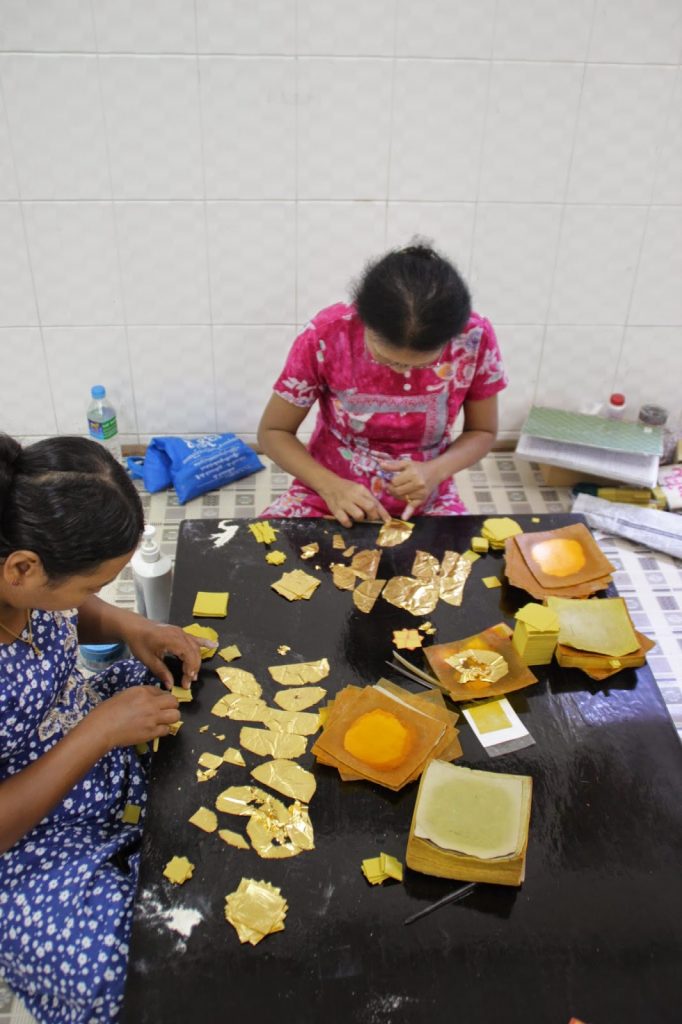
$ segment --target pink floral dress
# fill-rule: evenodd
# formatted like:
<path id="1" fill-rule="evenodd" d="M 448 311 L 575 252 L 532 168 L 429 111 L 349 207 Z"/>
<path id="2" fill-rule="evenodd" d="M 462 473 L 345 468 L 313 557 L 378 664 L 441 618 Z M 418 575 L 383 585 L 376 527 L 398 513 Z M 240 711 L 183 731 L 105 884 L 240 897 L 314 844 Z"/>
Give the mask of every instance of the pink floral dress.
<path id="1" fill-rule="evenodd" d="M 449 341 L 436 364 L 401 372 L 374 360 L 364 341 L 364 326 L 353 305 L 337 304 L 323 310 L 308 323 L 291 348 L 284 370 L 273 387 L 275 394 L 305 410 L 318 401 L 320 410 L 308 448 L 315 460 L 339 476 L 366 486 L 392 515 L 400 515 L 406 503 L 390 496 L 386 490 L 390 475 L 380 470 L 379 460 L 411 459 L 424 462 L 440 455 L 451 443 L 455 420 L 464 402 L 486 399 L 502 390 L 507 383 L 494 330 L 489 322 L 473 312 L 463 333 Z M 260 514 L 273 517 L 317 517 L 330 514 L 323 498 L 297 479 L 289 489 Z M 466 511 L 452 477 L 442 483 L 418 512 L 427 515 L 460 514 Z"/>

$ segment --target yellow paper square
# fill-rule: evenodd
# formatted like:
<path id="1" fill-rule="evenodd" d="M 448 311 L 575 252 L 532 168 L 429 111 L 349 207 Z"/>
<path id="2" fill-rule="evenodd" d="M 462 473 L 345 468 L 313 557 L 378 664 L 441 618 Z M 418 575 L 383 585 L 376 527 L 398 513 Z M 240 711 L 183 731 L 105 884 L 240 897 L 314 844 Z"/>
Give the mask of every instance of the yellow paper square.
<path id="1" fill-rule="evenodd" d="M 225 617 L 227 613 L 229 593 L 225 592 L 205 592 L 199 591 L 196 596 L 193 608 L 193 617 Z"/>
<path id="2" fill-rule="evenodd" d="M 498 588 L 502 586 L 501 581 L 499 578 L 492 576 L 482 578 L 483 583 L 488 589 Z"/>
<path id="3" fill-rule="evenodd" d="M 491 732 L 510 727 L 511 723 L 502 706 L 500 701 L 492 701 L 484 703 L 478 703 L 467 708 L 468 712 L 475 722 L 477 728 L 482 735 Z"/>
<path id="4" fill-rule="evenodd" d="M 242 657 L 241 652 L 238 646 L 233 644 L 225 647 L 218 651 L 219 656 L 229 663 L 236 659 Z"/>
<path id="5" fill-rule="evenodd" d="M 132 824 L 138 824 L 141 813 L 141 809 L 139 805 L 127 803 L 125 807 L 121 819 L 123 823 Z"/>

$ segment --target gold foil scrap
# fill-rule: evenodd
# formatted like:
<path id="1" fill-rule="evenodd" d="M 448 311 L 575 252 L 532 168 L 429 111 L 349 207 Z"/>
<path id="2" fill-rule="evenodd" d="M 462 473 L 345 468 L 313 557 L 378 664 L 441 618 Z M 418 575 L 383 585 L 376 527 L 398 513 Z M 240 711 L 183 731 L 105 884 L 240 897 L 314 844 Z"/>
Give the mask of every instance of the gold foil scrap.
<path id="1" fill-rule="evenodd" d="M 257 766 L 251 771 L 251 775 L 256 781 L 268 786 L 278 792 L 308 804 L 316 789 L 316 780 L 312 773 L 295 762 L 287 759 L 274 759 Z"/>
<path id="2" fill-rule="evenodd" d="M 233 747 L 229 747 L 224 752 L 222 756 L 223 763 L 229 763 L 238 766 L 245 766 L 245 762 L 241 751 Z"/>
<path id="3" fill-rule="evenodd" d="M 223 648 L 218 651 L 219 656 L 229 663 L 236 659 L 242 657 L 241 652 L 238 646 L 233 644 Z"/>
<path id="4" fill-rule="evenodd" d="M 256 852 L 265 859 L 280 859 L 297 855 L 301 852 L 315 848 L 312 825 L 306 808 L 296 801 L 288 808 L 280 801 L 272 796 L 252 813 L 247 828 L 247 833 Z"/>
<path id="5" fill-rule="evenodd" d="M 265 544 L 272 544 L 276 539 L 276 531 L 266 519 L 249 525 L 249 529 L 257 542 Z"/>
<path id="6" fill-rule="evenodd" d="M 270 729 L 277 732 L 290 733 L 305 736 L 314 734 L 320 727 L 319 713 L 297 712 L 268 708 L 264 713 L 263 722 Z"/>
<path id="7" fill-rule="evenodd" d="M 309 687 L 295 688 L 278 692 L 274 697 L 275 703 L 285 710 L 294 711 L 300 711 L 305 710 L 322 700 L 327 694 L 327 690 L 322 687 Z"/>
<path id="8" fill-rule="evenodd" d="M 203 752 L 198 759 L 198 764 L 202 767 L 208 769 L 216 769 L 222 765 L 224 759 L 220 756 L 209 752 Z"/>
<path id="9" fill-rule="evenodd" d="M 254 946 L 268 935 L 284 929 L 284 922 L 288 908 L 286 901 L 282 898 L 280 889 L 266 882 L 243 878 L 237 890 L 225 897 L 225 918 L 235 929 L 241 942 L 249 942 Z"/>
<path id="10" fill-rule="evenodd" d="M 300 553 L 301 560 L 307 560 L 311 558 L 319 552 L 319 543 L 314 542 L 303 545 L 301 548 Z"/>
<path id="11" fill-rule="evenodd" d="M 184 724 L 182 718 L 176 722 L 168 724 L 169 734 L 173 735 L 177 735 L 177 734 Z"/>
<path id="12" fill-rule="evenodd" d="M 200 733 L 204 733 L 208 730 L 209 726 L 208 725 L 204 725 L 199 728 L 198 732 Z"/>
<path id="13" fill-rule="evenodd" d="M 353 592 L 353 600 L 355 605 L 358 610 L 366 614 L 371 612 L 375 604 L 385 585 L 386 580 L 368 579 L 360 583 Z"/>
<path id="14" fill-rule="evenodd" d="M 444 659 L 446 663 L 453 667 L 458 672 L 460 684 L 466 685 L 476 682 L 491 684 L 497 682 L 508 673 L 508 665 L 505 659 L 495 651 L 469 648 L 456 653 Z"/>
<path id="15" fill-rule="evenodd" d="M 221 667 L 215 670 L 222 683 L 233 693 L 257 698 L 262 695 L 262 688 L 255 678 L 253 674 L 245 670 L 237 668 Z"/>
<path id="16" fill-rule="evenodd" d="M 193 700 L 191 689 L 173 685 L 170 691 L 179 703 L 187 703 Z"/>
<path id="17" fill-rule="evenodd" d="M 240 743 L 242 747 L 260 756 L 291 759 L 301 756 L 307 751 L 307 738 L 293 733 L 276 732 L 272 730 L 245 726 L 240 731 Z"/>
<path id="18" fill-rule="evenodd" d="M 426 582 L 410 577 L 394 577 L 389 580 L 384 589 L 382 596 L 386 601 L 415 615 L 429 615 L 437 605 L 439 594 L 438 582 Z"/>
<path id="19" fill-rule="evenodd" d="M 353 569 L 349 566 L 338 564 L 331 565 L 333 583 L 339 590 L 353 590 L 356 582 L 356 575 Z"/>
<path id="20" fill-rule="evenodd" d="M 381 556 L 381 552 L 375 549 L 361 550 L 354 554 L 351 563 L 351 567 L 357 577 L 363 580 L 375 579 L 377 574 Z"/>
<path id="21" fill-rule="evenodd" d="M 226 717 L 238 721 L 263 721 L 268 708 L 266 704 L 262 699 L 238 694 L 229 693 L 220 699 L 210 711 L 218 717 Z"/>
<path id="22" fill-rule="evenodd" d="M 422 551 L 417 551 L 415 557 L 411 570 L 412 576 L 425 581 L 430 581 L 440 574 L 440 564 L 438 559 L 430 553 Z"/>
<path id="23" fill-rule="evenodd" d="M 183 631 L 199 639 L 206 639 L 213 642 L 215 646 L 209 647 L 200 646 L 200 654 L 202 660 L 210 659 L 216 652 L 218 641 L 218 634 L 216 630 L 207 626 L 202 626 L 196 623 L 191 624 L 183 627 Z"/>
<path id="24" fill-rule="evenodd" d="M 259 806 L 272 797 L 263 790 L 251 784 L 244 786 L 231 786 L 220 793 L 216 799 L 215 806 L 218 811 L 243 816 L 250 816 L 256 808 L 254 804 Z"/>
<path id="25" fill-rule="evenodd" d="M 288 573 L 284 573 L 281 579 L 270 585 L 272 589 L 290 601 L 303 599 L 308 601 L 322 581 L 298 569 Z"/>
<path id="26" fill-rule="evenodd" d="M 267 564 L 280 565 L 286 561 L 286 557 L 285 553 L 279 550 L 272 550 L 267 552 L 265 557 Z"/>
<path id="27" fill-rule="evenodd" d="M 399 649 L 404 649 L 413 650 L 422 646 L 423 636 L 415 629 L 393 630 L 393 644 Z"/>
<path id="28" fill-rule="evenodd" d="M 356 545 L 351 545 L 343 551 L 344 557 L 351 557 L 355 554 L 356 550 Z"/>
<path id="29" fill-rule="evenodd" d="M 202 806 L 187 820 L 198 828 L 208 833 L 216 832 L 217 826 L 217 817 L 214 812 Z"/>
<path id="30" fill-rule="evenodd" d="M 281 656 L 285 656 L 292 648 L 288 645 L 282 644 L 277 649 L 277 653 L 281 655 Z"/>
<path id="31" fill-rule="evenodd" d="M 378 547 L 390 547 L 398 545 L 408 539 L 411 535 L 414 526 L 414 522 L 409 522 L 399 519 L 392 519 L 383 523 L 376 542 Z"/>
<path id="32" fill-rule="evenodd" d="M 271 666 L 268 669 L 273 679 L 282 686 L 299 686 L 311 683 L 317 683 L 328 676 L 330 669 L 328 658 L 323 658 L 312 662 L 302 662 Z"/>
<path id="33" fill-rule="evenodd" d="M 345 549 L 346 545 L 345 541 L 343 537 L 339 532 L 333 535 L 332 541 L 332 545 L 333 549 L 342 551 Z"/>
<path id="34" fill-rule="evenodd" d="M 249 844 L 241 834 L 228 829 L 218 830 L 218 835 L 226 844 L 239 849 L 250 849 Z"/>
<path id="35" fill-rule="evenodd" d="M 459 559 L 452 575 L 440 578 L 440 599 L 453 606 L 460 606 L 463 598 L 463 592 L 466 581 L 471 571 L 471 562 L 463 557 Z"/>

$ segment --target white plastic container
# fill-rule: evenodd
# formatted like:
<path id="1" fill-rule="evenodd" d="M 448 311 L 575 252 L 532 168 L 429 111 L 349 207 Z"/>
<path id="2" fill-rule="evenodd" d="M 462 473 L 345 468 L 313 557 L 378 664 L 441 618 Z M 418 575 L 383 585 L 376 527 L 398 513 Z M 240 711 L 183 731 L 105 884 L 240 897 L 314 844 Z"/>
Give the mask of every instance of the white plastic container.
<path id="1" fill-rule="evenodd" d="M 120 462 L 122 461 L 122 453 L 118 431 L 116 412 L 114 408 L 106 398 L 106 389 L 101 385 L 96 385 L 91 388 L 91 396 L 92 400 L 87 410 L 87 415 L 90 437 L 100 443 Z"/>
<path id="2" fill-rule="evenodd" d="M 624 395 L 620 393 L 612 393 L 604 411 L 606 418 L 620 420 L 624 418 L 626 407 L 626 400 Z"/>
<path id="3" fill-rule="evenodd" d="M 154 621 L 166 622 L 168 618 L 172 581 L 172 564 L 170 559 L 162 554 L 155 538 L 155 527 L 147 524 L 144 528 L 142 542 L 132 559 L 132 563 L 137 609 L 139 613 Z"/>

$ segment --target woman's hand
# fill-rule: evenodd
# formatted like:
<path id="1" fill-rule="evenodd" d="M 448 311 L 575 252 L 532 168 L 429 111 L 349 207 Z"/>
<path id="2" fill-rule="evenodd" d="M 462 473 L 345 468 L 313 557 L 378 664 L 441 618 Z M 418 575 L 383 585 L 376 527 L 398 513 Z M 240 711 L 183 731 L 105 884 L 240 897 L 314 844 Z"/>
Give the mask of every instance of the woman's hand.
<path id="1" fill-rule="evenodd" d="M 174 654 L 183 662 L 183 672 L 181 684 L 184 688 L 189 688 L 192 682 L 196 680 L 201 661 L 200 648 L 216 646 L 212 641 L 192 636 L 176 626 L 156 623 L 140 616 L 136 616 L 126 624 L 124 638 L 132 654 L 148 667 L 159 680 L 169 688 L 174 684 L 172 674 L 162 659 L 166 654 Z"/>
<path id="2" fill-rule="evenodd" d="M 135 686 L 119 692 L 95 707 L 84 721 L 92 727 L 96 727 L 108 749 L 142 743 L 169 734 L 169 725 L 179 720 L 178 702 L 174 696 L 154 686 Z"/>
<path id="3" fill-rule="evenodd" d="M 394 474 L 392 479 L 387 488 L 392 497 L 406 502 L 406 508 L 402 515 L 403 519 L 408 520 L 416 509 L 425 503 L 442 480 L 437 469 L 431 462 L 420 462 L 408 460 L 387 460 L 379 463 L 381 469 Z"/>
<path id="4" fill-rule="evenodd" d="M 335 519 L 343 526 L 350 527 L 353 521 L 374 520 L 380 519 L 386 521 L 390 520 L 390 515 L 383 506 L 371 493 L 365 486 L 334 476 L 333 480 L 318 491 Z"/>

